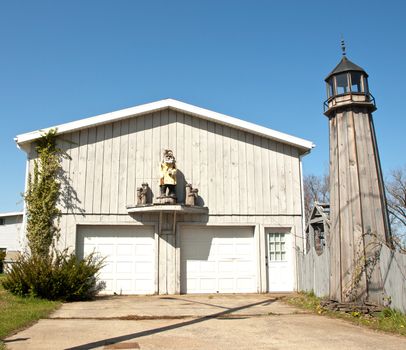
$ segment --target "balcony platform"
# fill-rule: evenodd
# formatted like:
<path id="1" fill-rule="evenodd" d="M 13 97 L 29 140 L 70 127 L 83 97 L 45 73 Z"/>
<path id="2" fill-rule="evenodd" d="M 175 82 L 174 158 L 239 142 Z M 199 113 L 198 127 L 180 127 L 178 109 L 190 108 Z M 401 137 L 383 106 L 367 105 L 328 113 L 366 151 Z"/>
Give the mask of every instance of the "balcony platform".
<path id="1" fill-rule="evenodd" d="M 127 205 L 127 211 L 129 214 L 134 213 L 167 213 L 188 214 L 208 214 L 208 207 L 194 206 L 187 206 L 183 204 L 148 204 L 146 205 Z"/>

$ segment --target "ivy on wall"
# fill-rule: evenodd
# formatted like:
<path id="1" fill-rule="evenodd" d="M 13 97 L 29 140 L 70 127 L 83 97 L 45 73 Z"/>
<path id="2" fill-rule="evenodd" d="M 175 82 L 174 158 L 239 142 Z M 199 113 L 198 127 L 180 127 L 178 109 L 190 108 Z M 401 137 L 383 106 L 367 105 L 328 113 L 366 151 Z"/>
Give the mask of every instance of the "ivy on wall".
<path id="1" fill-rule="evenodd" d="M 105 286 L 105 282 L 98 280 L 97 274 L 104 265 L 104 259 L 95 252 L 79 260 L 74 253 L 69 253 L 69 248 L 59 251 L 56 246 L 60 234 L 59 221 L 62 213 L 57 204 L 63 205 L 63 198 L 60 198 L 61 190 L 66 184 L 61 163 L 62 158 L 70 158 L 67 154 L 57 147 L 56 136 L 57 130 L 53 129 L 37 140 L 35 149 L 38 157 L 34 161 L 33 168 L 29 175 L 27 190 L 24 196 L 26 204 L 26 213 L 27 221 L 26 232 L 28 244 L 31 254 L 22 254 L 5 277 L 0 283 L 7 290 L 16 295 L 23 296 L 35 296 L 52 300 L 75 301 L 93 299 Z"/>
<path id="2" fill-rule="evenodd" d="M 24 196 L 26 205 L 27 219 L 27 234 L 28 246 L 33 256 L 43 257 L 48 256 L 51 246 L 58 239 L 60 231 L 58 225 L 61 212 L 57 206 L 60 193 L 60 183 L 58 180 L 58 175 L 61 170 L 61 161 L 62 153 L 56 144 L 56 129 L 51 129 L 36 142 L 36 151 L 38 155 L 38 159 L 34 161 L 34 165 L 33 172 L 29 174 L 27 191 Z"/>

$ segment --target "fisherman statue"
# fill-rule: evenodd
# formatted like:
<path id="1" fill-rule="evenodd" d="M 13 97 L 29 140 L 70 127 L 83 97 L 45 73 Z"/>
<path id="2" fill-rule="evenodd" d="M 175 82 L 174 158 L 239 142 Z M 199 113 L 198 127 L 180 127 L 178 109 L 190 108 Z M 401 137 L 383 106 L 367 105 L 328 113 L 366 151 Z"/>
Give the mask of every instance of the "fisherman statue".
<path id="1" fill-rule="evenodd" d="M 163 157 L 160 168 L 160 198 L 162 203 L 176 203 L 176 171 L 177 173 L 176 165 L 176 161 L 172 151 L 170 150 L 164 150 Z M 169 197 L 172 200 L 164 200 Z"/>

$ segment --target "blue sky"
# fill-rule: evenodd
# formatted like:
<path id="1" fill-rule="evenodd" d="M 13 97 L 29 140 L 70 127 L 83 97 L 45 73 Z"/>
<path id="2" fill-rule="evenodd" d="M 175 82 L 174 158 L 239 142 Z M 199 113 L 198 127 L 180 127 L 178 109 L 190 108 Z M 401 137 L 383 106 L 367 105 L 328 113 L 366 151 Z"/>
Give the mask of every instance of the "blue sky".
<path id="1" fill-rule="evenodd" d="M 169 97 L 227 114 L 313 141 L 318 146 L 304 160 L 304 173 L 322 174 L 328 167 L 328 127 L 322 104 L 325 98 L 324 78 L 341 59 L 339 43 L 342 34 L 346 40 L 348 57 L 368 72 L 371 91 L 376 98 L 378 110 L 373 113 L 384 174 L 406 163 L 406 119 L 403 102 L 406 98 L 405 82 L 406 32 L 406 2 L 402 1 L 227 1 L 175 1 L 20 1 L 0 1 L 1 76 L 0 81 L 0 116 L 3 123 L 0 129 L 1 182 L 0 211 L 14 211 L 22 208 L 20 193 L 24 190 L 25 154 L 16 148 L 13 139 L 17 134 Z"/>

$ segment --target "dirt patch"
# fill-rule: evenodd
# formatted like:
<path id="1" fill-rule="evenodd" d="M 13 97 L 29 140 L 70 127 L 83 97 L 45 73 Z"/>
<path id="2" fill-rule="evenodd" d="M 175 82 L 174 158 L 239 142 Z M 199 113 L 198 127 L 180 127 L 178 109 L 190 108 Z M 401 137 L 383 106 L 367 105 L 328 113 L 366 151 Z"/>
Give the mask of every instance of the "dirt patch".
<path id="1" fill-rule="evenodd" d="M 131 315 L 112 317 L 50 317 L 47 319 L 56 320 L 125 320 L 123 321 L 132 320 L 140 321 L 149 320 L 171 320 L 194 319 L 204 318 L 209 319 L 221 319 L 219 320 L 228 319 L 242 319 L 256 317 L 276 316 L 281 315 L 276 313 L 269 313 L 267 314 L 250 314 L 210 315 L 189 315 L 167 316 L 159 316 L 137 315 Z"/>
<path id="2" fill-rule="evenodd" d="M 188 315 L 174 316 L 153 316 L 133 315 L 125 315 L 127 316 L 107 317 L 51 317 L 47 319 L 58 320 L 112 320 L 175 320 L 180 319 L 195 318 L 195 316 Z"/>
<path id="3" fill-rule="evenodd" d="M 125 343 L 121 343 L 108 345 L 104 347 L 104 350 L 123 349 L 140 349 L 140 347 L 138 343 L 136 342 L 129 342 Z"/>

